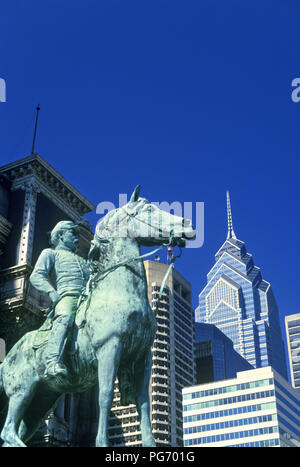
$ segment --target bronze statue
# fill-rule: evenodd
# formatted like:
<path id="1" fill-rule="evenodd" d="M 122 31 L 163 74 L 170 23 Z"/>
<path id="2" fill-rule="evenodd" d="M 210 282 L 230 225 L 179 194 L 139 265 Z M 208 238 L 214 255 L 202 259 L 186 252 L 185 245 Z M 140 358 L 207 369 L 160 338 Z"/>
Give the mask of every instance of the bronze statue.
<path id="1" fill-rule="evenodd" d="M 34 269 L 30 277 L 31 284 L 42 294 L 48 294 L 53 304 L 49 311 L 50 313 L 52 308 L 54 312 L 51 335 L 49 336 L 46 351 L 45 349 L 47 366 L 45 372 L 45 376 L 51 376 L 67 374 L 67 369 L 61 360 L 64 344 L 69 330 L 72 326 L 77 308 L 77 302 L 87 283 L 90 273 L 87 263 L 84 259 L 75 253 L 77 249 L 79 241 L 78 237 L 80 231 L 79 226 L 70 221 L 60 221 L 52 231 L 50 237 L 50 241 L 53 248 L 44 249 L 38 259 Z"/>
<path id="2" fill-rule="evenodd" d="M 97 225 L 88 260 L 99 266 L 88 279 L 88 273 L 81 259 L 82 275 L 77 275 L 78 271 L 73 262 L 77 257 L 72 249 L 76 242 L 76 228 L 69 224 L 69 228 L 60 231 L 55 228 L 53 234 L 54 250 L 42 252 L 31 278 L 32 283 L 38 288 L 49 294 L 54 303 L 54 315 L 52 327 L 44 325 L 38 330 L 25 334 L 9 352 L 0 368 L 0 412 L 5 413 L 5 422 L 0 435 L 6 446 L 24 447 L 36 431 L 41 423 L 53 409 L 60 396 L 64 393 L 84 391 L 99 382 L 99 404 L 100 412 L 96 446 L 108 446 L 108 418 L 113 398 L 114 380 L 118 377 L 122 405 L 136 404 L 140 420 L 143 446 L 155 446 L 151 428 L 149 409 L 149 381 L 151 373 L 151 347 L 156 333 L 156 319 L 148 301 L 146 277 L 140 247 L 144 245 L 185 245 L 185 237 L 193 238 L 194 232 L 190 222 L 161 210 L 138 195 L 141 187 L 137 187 L 128 203 L 121 208 L 109 212 Z M 65 349 L 62 344 L 66 336 L 66 328 L 60 328 L 58 333 L 55 322 L 60 322 L 61 316 L 66 317 L 66 323 L 74 322 Z M 77 308 L 70 292 L 74 292 L 76 300 L 83 286 L 86 285 Z M 52 275 L 52 286 L 45 283 L 47 274 Z M 64 272 L 70 273 L 69 282 Z"/>

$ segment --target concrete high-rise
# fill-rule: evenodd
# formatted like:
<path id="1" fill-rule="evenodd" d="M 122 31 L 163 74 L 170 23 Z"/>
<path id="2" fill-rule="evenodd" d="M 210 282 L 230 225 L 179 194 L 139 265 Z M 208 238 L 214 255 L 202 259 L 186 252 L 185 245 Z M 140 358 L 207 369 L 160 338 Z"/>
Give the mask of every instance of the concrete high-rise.
<path id="1" fill-rule="evenodd" d="M 287 380 L 287 371 L 284 348 L 281 331 L 277 304 L 270 284 L 262 278 L 260 268 L 255 265 L 251 254 L 247 252 L 245 243 L 236 237 L 233 227 L 229 194 L 227 191 L 227 206 L 228 228 L 227 238 L 215 256 L 215 264 L 207 275 L 207 283 L 199 295 L 199 304 L 195 311 L 195 321 L 213 324 L 232 340 L 236 351 L 238 352 L 255 368 L 271 366 Z"/>
<path id="2" fill-rule="evenodd" d="M 296 314 L 285 316 L 285 321 L 287 342 L 289 362 L 291 381 L 292 386 L 300 391 L 300 313 Z"/>

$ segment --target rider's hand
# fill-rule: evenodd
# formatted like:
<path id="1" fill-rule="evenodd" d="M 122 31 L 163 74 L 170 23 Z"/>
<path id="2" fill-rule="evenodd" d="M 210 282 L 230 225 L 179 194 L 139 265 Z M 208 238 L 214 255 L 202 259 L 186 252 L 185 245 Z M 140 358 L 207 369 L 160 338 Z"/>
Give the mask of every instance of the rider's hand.
<path id="1" fill-rule="evenodd" d="M 49 293 L 49 296 L 52 301 L 53 305 L 56 305 L 61 298 L 61 296 L 56 292 L 58 291 L 54 290 Z"/>

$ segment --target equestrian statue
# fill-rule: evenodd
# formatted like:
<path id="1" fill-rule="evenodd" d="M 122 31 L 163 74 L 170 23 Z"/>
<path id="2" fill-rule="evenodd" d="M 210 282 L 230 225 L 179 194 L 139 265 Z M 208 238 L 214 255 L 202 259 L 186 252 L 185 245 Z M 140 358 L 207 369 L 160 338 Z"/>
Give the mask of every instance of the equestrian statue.
<path id="1" fill-rule="evenodd" d="M 79 231 L 79 226 L 71 221 L 61 221 L 53 228 L 50 238 L 51 247 L 42 251 L 30 278 L 31 285 L 43 294 L 48 294 L 52 303 L 45 321 L 39 329 L 27 333 L 11 348 L 0 367 L 0 436 L 3 447 L 25 447 L 43 422 L 55 407 L 61 395 L 68 393 L 82 392 L 99 383 L 99 417 L 96 447 L 108 447 L 108 420 L 113 398 L 114 382 L 117 377 L 121 396 L 121 405 L 135 404 L 139 415 L 143 446 L 155 446 L 150 420 L 149 385 L 152 364 L 151 349 L 156 334 L 156 320 L 154 312 L 149 305 L 147 284 L 143 259 L 156 251 L 142 255 L 141 246 L 158 246 L 162 248 L 166 245 L 184 247 L 187 239 L 192 239 L 195 235 L 191 221 L 168 213 L 139 196 L 141 186 L 137 186 L 127 204 L 111 211 L 97 223 L 87 261 L 77 254 Z"/>

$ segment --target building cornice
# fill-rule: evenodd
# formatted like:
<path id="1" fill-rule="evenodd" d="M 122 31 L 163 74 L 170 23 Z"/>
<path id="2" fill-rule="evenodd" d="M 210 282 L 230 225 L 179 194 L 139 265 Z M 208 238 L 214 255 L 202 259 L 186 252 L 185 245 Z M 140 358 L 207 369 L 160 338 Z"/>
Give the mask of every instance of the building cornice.
<path id="1" fill-rule="evenodd" d="M 26 276 L 32 272 L 32 267 L 27 264 L 22 264 L 24 265 L 19 265 L 4 269 L 3 268 L 0 272 L 0 283 L 6 282 L 7 281 L 11 279 L 15 279 Z"/>
<path id="2" fill-rule="evenodd" d="M 35 189 L 41 192 L 51 199 L 55 200 L 59 207 L 76 219 L 80 218 L 85 214 L 95 209 L 95 206 L 89 201 L 49 164 L 38 154 L 34 154 L 1 167 L 0 168 L 0 174 L 12 183 L 11 190 L 22 189 L 26 189 L 27 184 L 34 184 Z"/>

